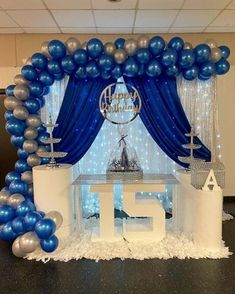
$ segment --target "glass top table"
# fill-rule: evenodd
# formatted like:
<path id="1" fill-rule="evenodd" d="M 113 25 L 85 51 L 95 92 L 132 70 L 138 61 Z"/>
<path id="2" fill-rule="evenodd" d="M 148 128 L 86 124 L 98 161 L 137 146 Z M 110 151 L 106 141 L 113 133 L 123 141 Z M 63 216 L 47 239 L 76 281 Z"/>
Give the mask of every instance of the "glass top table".
<path id="1" fill-rule="evenodd" d="M 171 174 L 144 174 L 142 179 L 111 179 L 107 178 L 106 174 L 97 174 L 93 175 L 89 174 L 82 174 L 71 184 L 75 186 L 80 185 L 95 185 L 116 184 L 123 184 L 127 185 L 136 184 L 167 184 L 165 185 L 172 184 L 177 184 L 179 183 L 177 179 Z"/>

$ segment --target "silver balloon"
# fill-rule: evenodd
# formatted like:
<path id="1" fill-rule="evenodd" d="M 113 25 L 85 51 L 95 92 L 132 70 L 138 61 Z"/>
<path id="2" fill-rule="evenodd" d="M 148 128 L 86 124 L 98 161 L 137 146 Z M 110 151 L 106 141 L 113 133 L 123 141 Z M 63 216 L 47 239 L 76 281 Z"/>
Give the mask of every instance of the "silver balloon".
<path id="1" fill-rule="evenodd" d="M 48 50 L 48 47 L 49 41 L 44 41 L 41 45 L 41 52 L 46 56 L 50 58 L 51 58 L 51 56 Z"/>
<path id="2" fill-rule="evenodd" d="M 138 39 L 138 46 L 141 48 L 148 48 L 149 42 L 149 37 L 144 35 L 145 36 L 140 36 Z"/>
<path id="3" fill-rule="evenodd" d="M 111 43 L 112 42 L 107 42 L 104 46 L 104 50 L 107 55 L 113 55 L 116 48 L 115 44 Z"/>
<path id="4" fill-rule="evenodd" d="M 32 184 L 33 180 L 32 172 L 30 171 L 27 171 L 23 172 L 21 176 L 21 180 L 27 183 L 28 184 Z"/>
<path id="5" fill-rule="evenodd" d="M 81 46 L 80 42 L 76 38 L 72 37 L 68 39 L 65 43 L 68 53 L 73 54 L 76 50 L 80 48 Z"/>
<path id="6" fill-rule="evenodd" d="M 21 74 L 17 74 L 14 78 L 14 82 L 16 85 L 23 84 L 27 84 L 29 81 L 26 80 Z"/>
<path id="7" fill-rule="evenodd" d="M 6 204 L 8 199 L 10 195 L 10 192 L 4 191 L 0 191 L 0 205 L 2 205 Z"/>
<path id="8" fill-rule="evenodd" d="M 207 39 L 205 43 L 211 48 L 217 48 L 217 44 L 215 40 L 211 39 L 208 39 L 208 41 Z"/>
<path id="9" fill-rule="evenodd" d="M 114 58 L 116 62 L 116 63 L 120 64 L 124 63 L 125 59 L 126 61 L 127 55 L 126 53 L 125 50 L 121 49 L 116 49 L 114 52 Z"/>
<path id="10" fill-rule="evenodd" d="M 16 193 L 17 194 L 13 194 L 8 198 L 7 203 L 9 205 L 16 209 L 21 202 L 25 201 L 25 197 L 23 195 Z"/>
<path id="11" fill-rule="evenodd" d="M 38 134 L 38 133 L 37 129 L 32 127 L 29 127 L 25 129 L 24 133 L 24 137 L 27 139 L 32 140 L 36 138 L 37 138 Z"/>
<path id="12" fill-rule="evenodd" d="M 34 194 L 33 185 L 34 184 L 30 184 L 28 187 L 28 193 L 29 195 L 33 195 Z"/>
<path id="13" fill-rule="evenodd" d="M 4 105 L 7 110 L 11 110 L 11 111 L 15 109 L 15 107 L 22 105 L 22 102 L 18 99 L 13 96 L 7 96 L 4 100 Z"/>
<path id="14" fill-rule="evenodd" d="M 19 241 L 19 246 L 22 251 L 23 252 L 28 253 L 32 253 L 38 246 L 40 241 L 36 234 L 37 233 L 32 232 L 28 232 L 21 236 L 20 240 Z"/>
<path id="15" fill-rule="evenodd" d="M 29 58 L 24 58 L 22 61 L 24 66 L 25 65 L 32 65 L 32 61 L 31 57 L 27 57 Z"/>
<path id="16" fill-rule="evenodd" d="M 125 41 L 124 46 L 125 51 L 126 51 L 129 56 L 133 56 L 136 52 L 138 48 L 138 44 L 137 40 L 133 39 L 129 39 Z"/>
<path id="17" fill-rule="evenodd" d="M 32 114 L 30 115 L 29 115 L 26 121 L 27 126 L 30 126 L 36 128 L 40 126 L 41 124 L 41 120 L 40 116 Z"/>
<path id="18" fill-rule="evenodd" d="M 81 46 L 82 49 L 86 50 L 87 48 L 87 42 L 83 42 Z"/>
<path id="19" fill-rule="evenodd" d="M 193 47 L 191 43 L 187 42 L 185 42 L 184 45 L 184 49 L 192 49 Z"/>
<path id="20" fill-rule="evenodd" d="M 25 140 L 23 144 L 23 148 L 26 152 L 31 153 L 33 153 L 37 151 L 38 147 L 38 145 L 37 141 L 33 140 Z"/>
<path id="21" fill-rule="evenodd" d="M 27 85 L 25 84 L 18 84 L 20 85 L 16 85 L 14 89 L 14 96 L 20 100 L 25 100 L 29 97 L 30 93 L 30 91 Z"/>
<path id="22" fill-rule="evenodd" d="M 57 231 L 61 226 L 63 222 L 63 216 L 57 211 L 52 211 L 48 212 L 45 216 L 46 218 L 50 218 L 51 219 L 55 222 Z"/>
<path id="23" fill-rule="evenodd" d="M 21 236 L 19 236 L 19 237 L 15 239 L 12 245 L 12 251 L 15 256 L 21 258 L 26 256 L 26 254 L 20 247 L 20 242 L 19 244 Z"/>
<path id="24" fill-rule="evenodd" d="M 24 107 L 22 106 L 19 106 L 15 107 L 15 108 L 13 112 L 14 117 L 20 120 L 26 120 L 29 114 L 28 110 Z"/>
<path id="25" fill-rule="evenodd" d="M 212 48 L 211 51 L 211 61 L 215 63 L 219 61 L 221 58 L 222 57 L 222 53 L 220 49 L 218 48 Z"/>
<path id="26" fill-rule="evenodd" d="M 30 154 L 27 158 L 27 164 L 31 167 L 37 166 L 40 165 L 41 161 L 41 159 L 38 155 L 34 154 Z"/>

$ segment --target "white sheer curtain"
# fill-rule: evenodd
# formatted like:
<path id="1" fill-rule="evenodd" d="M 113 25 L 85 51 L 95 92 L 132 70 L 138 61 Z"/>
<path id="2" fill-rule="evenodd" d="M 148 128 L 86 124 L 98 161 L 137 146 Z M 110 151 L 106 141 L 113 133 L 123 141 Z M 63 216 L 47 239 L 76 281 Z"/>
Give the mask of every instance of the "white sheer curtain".
<path id="1" fill-rule="evenodd" d="M 203 142 L 210 148 L 210 137 L 211 121 L 212 117 L 210 109 L 214 109 L 213 106 L 215 93 L 214 86 L 215 88 L 214 80 L 204 81 L 189 82 L 179 77 L 177 81 L 178 92 L 190 123 L 194 123 L 198 131 Z M 127 125 L 128 135 L 127 142 L 136 149 L 141 165 L 145 173 L 163 173 L 167 174 L 174 173 L 178 167 L 177 164 L 168 157 L 153 140 L 138 116 L 134 121 Z M 94 142 L 83 158 L 74 167 L 74 179 L 81 173 L 84 174 L 94 174 L 105 173 L 109 157 L 113 149 L 117 144 L 119 137 L 117 126 L 107 121 L 105 121 L 101 129 Z M 68 78 L 66 78 L 60 82 L 55 82 L 46 98 L 46 105 L 42 111 L 42 117 L 45 122 L 47 119 L 50 112 L 55 122 L 64 96 Z M 83 207 L 86 215 L 90 215 L 99 211 L 99 203 L 97 195 L 89 192 L 89 187 L 82 187 L 83 201 Z M 167 211 L 171 209 L 171 187 L 168 186 L 165 193 L 149 193 L 148 195 L 152 197 L 153 195 L 158 198 Z M 122 208 L 122 191 L 120 186 L 117 186 L 115 196 L 115 206 L 118 210 Z"/>

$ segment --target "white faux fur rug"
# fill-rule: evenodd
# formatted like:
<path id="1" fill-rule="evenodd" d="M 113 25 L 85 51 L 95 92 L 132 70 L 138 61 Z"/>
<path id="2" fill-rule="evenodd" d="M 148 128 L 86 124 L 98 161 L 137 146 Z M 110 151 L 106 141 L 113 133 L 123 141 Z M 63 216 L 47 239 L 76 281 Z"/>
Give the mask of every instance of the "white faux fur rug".
<path id="1" fill-rule="evenodd" d="M 46 253 L 39 249 L 27 256 L 26 259 L 47 262 L 50 260 L 61 261 L 66 262 L 73 259 L 78 260 L 84 258 L 95 260 L 97 261 L 102 260 L 108 260 L 116 258 L 119 258 L 123 260 L 128 258 L 141 260 L 154 258 L 165 259 L 173 258 L 175 257 L 180 259 L 191 258 L 199 259 L 200 258 L 211 258 L 215 259 L 222 258 L 227 258 L 230 254 L 229 249 L 222 244 L 222 248 L 216 252 L 211 251 L 197 246 L 189 239 L 185 235 L 171 232 L 170 228 L 170 221 L 167 222 L 168 231 L 166 236 L 161 242 L 129 242 L 123 239 L 116 242 L 91 242 L 91 236 L 92 228 L 97 227 L 98 225 L 98 219 L 92 218 L 86 221 L 85 230 L 83 234 L 80 238 L 73 236 L 60 241 L 60 244 L 56 251 L 52 253 Z M 115 220 L 121 224 L 122 220 Z"/>

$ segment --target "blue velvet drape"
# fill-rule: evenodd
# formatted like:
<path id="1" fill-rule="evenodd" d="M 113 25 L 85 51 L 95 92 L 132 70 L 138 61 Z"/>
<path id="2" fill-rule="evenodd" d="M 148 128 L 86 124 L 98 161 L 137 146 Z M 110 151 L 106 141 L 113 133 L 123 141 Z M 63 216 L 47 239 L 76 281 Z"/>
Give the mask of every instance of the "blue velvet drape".
<path id="1" fill-rule="evenodd" d="M 181 146 L 189 142 L 187 138 L 184 134 L 190 131 L 190 125 L 181 104 L 180 99 L 177 93 L 176 80 L 168 77 L 163 77 L 155 79 L 142 76 L 143 77 L 125 78 L 126 82 L 133 85 L 137 88 L 142 99 L 142 107 L 140 116 L 145 126 L 155 141 L 168 156 L 176 162 L 183 166 L 188 166 L 178 161 L 178 156 L 188 156 L 190 152 Z M 99 109 L 99 98 L 102 91 L 106 86 L 114 81 L 108 80 L 104 81 L 100 78 L 84 81 L 80 81 L 70 76 L 62 105 L 57 121 L 59 127 L 54 129 L 54 136 L 62 139 L 61 143 L 55 145 L 56 150 L 67 151 L 68 155 L 59 161 L 74 164 L 82 158 L 93 142 L 101 127 L 104 120 Z M 202 144 L 202 148 L 195 151 L 195 156 L 206 160 L 210 160 L 210 152 L 197 137 L 196 143 Z"/>

